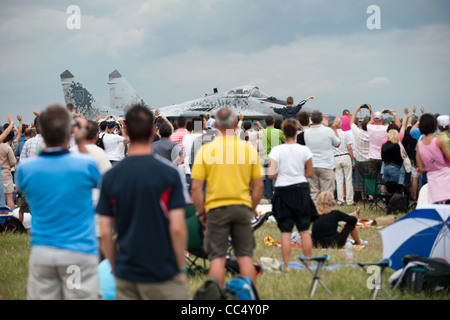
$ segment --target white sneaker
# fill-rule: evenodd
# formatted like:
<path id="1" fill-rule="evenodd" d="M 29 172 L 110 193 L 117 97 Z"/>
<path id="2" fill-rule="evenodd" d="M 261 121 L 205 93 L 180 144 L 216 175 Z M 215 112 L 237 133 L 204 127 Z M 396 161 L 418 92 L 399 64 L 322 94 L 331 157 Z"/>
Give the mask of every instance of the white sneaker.
<path id="1" fill-rule="evenodd" d="M 360 240 L 360 245 L 368 245 L 368 241 L 361 239 Z"/>

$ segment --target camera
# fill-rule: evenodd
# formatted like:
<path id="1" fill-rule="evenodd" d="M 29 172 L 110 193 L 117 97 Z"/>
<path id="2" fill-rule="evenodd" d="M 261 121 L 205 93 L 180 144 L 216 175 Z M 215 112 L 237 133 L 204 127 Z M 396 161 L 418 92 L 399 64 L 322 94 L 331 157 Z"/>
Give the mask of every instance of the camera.
<path id="1" fill-rule="evenodd" d="M 389 110 L 384 110 L 383 113 L 385 114 L 389 113 Z"/>
<path id="2" fill-rule="evenodd" d="M 361 106 L 361 108 L 368 109 L 369 109 L 368 105 L 366 104 L 365 104 Z"/>

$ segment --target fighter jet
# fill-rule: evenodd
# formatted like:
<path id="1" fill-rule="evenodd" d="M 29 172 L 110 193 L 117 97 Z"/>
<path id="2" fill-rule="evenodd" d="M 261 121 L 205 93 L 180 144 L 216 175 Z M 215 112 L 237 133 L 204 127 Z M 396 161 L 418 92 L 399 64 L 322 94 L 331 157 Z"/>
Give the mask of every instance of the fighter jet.
<path id="1" fill-rule="evenodd" d="M 267 95 L 256 86 L 252 85 L 246 85 L 223 92 L 219 93 L 217 89 L 213 89 L 213 93 L 194 100 L 170 106 L 159 108 L 160 112 L 168 118 L 176 118 L 182 116 L 189 118 L 208 113 L 212 115 L 218 110 L 223 107 L 227 107 L 233 109 L 236 114 L 242 114 L 246 120 L 261 120 L 270 115 L 275 119 L 283 118 L 280 114 L 274 112 L 274 108 L 282 108 L 286 107 L 286 100 L 280 100 L 272 96 Z M 302 111 L 311 112 L 311 109 L 302 106 Z"/>
<path id="2" fill-rule="evenodd" d="M 223 92 L 218 92 L 217 88 L 213 88 L 213 93 L 207 94 L 203 97 L 194 100 L 168 106 L 158 107 L 150 107 L 143 99 L 140 95 L 116 69 L 110 73 L 108 82 L 110 93 L 110 107 L 106 107 L 79 82 L 74 77 L 67 69 L 61 76 L 64 94 L 67 103 L 72 102 L 76 107 L 80 107 L 81 113 L 85 114 L 87 118 L 94 118 L 98 115 L 102 118 L 108 115 L 115 115 L 120 117 L 124 115 L 130 106 L 137 104 L 142 104 L 153 110 L 159 109 L 160 113 L 169 119 L 174 120 L 182 116 L 188 119 L 201 115 L 206 114 L 214 115 L 216 111 L 223 107 L 227 107 L 233 109 L 236 114 L 242 114 L 246 120 L 262 120 L 267 116 L 271 116 L 275 119 L 279 119 L 283 116 L 274 112 L 274 108 L 281 108 L 286 107 L 286 100 L 281 100 L 266 94 L 254 85 L 246 85 Z M 311 112 L 311 109 L 303 106 L 301 111 Z"/>
<path id="3" fill-rule="evenodd" d="M 87 118 L 85 119 L 94 120 L 98 116 L 101 118 L 111 115 L 122 115 L 123 111 L 121 112 L 117 109 L 112 109 L 107 107 L 86 88 L 83 84 L 78 81 L 70 71 L 66 70 L 60 75 L 64 97 L 66 104 L 71 103 L 75 106 L 75 111 L 79 108 L 81 113 Z"/>

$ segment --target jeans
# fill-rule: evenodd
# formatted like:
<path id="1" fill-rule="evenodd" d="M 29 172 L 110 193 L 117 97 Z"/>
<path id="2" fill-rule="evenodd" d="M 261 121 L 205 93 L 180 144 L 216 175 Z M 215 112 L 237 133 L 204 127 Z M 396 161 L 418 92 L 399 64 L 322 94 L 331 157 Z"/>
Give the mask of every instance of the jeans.
<path id="1" fill-rule="evenodd" d="M 267 173 L 268 171 L 268 165 L 270 164 L 266 163 L 268 164 L 264 164 L 265 177 L 264 180 L 264 193 L 265 197 L 269 200 L 272 200 L 273 196 L 273 181 L 271 178 L 270 180 Z"/>
<path id="2" fill-rule="evenodd" d="M 1 170 L 0 172 L 0 208 L 4 208 L 6 206 L 6 202 L 4 190 L 3 180 Z M 12 207 L 11 209 L 13 209 Z"/>
<path id="3" fill-rule="evenodd" d="M 191 190 L 191 186 L 192 182 L 191 176 L 190 174 L 186 174 L 185 177 L 186 181 L 186 185 L 188 193 L 190 194 Z"/>
<path id="4" fill-rule="evenodd" d="M 402 165 L 399 171 L 399 176 L 398 183 L 402 185 L 405 185 L 405 180 L 406 172 L 404 166 Z"/>
<path id="5" fill-rule="evenodd" d="M 385 182 L 393 182 L 398 183 L 399 181 L 400 172 L 400 168 L 387 164 L 384 168 L 384 173 L 383 178 Z"/>

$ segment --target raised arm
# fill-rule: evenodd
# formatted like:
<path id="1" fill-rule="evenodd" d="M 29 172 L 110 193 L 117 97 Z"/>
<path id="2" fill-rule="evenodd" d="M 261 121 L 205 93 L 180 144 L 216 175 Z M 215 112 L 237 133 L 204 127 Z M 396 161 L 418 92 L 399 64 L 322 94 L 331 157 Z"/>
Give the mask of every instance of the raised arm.
<path id="1" fill-rule="evenodd" d="M 10 124 L 3 132 L 0 136 L 0 143 L 2 143 L 6 138 L 9 134 L 13 128 L 13 117 L 11 115 L 7 115 L 8 123 Z"/>
<path id="2" fill-rule="evenodd" d="M 411 126 L 412 124 L 413 119 L 415 115 L 416 109 L 416 105 L 414 105 L 413 110 L 409 118 L 408 119 L 407 127 Z"/>
<path id="3" fill-rule="evenodd" d="M 404 134 L 406 130 L 407 124 L 406 126 L 409 110 L 408 108 L 404 108 L 404 113 L 402 121 L 402 125 L 400 129 L 400 133 L 403 133 Z"/>
<path id="4" fill-rule="evenodd" d="M 17 118 L 19 121 L 19 126 L 17 136 L 15 140 L 16 140 L 18 144 L 19 143 L 22 136 L 23 131 L 22 116 L 18 115 L 17 114 Z"/>
<path id="5" fill-rule="evenodd" d="M 359 108 L 358 106 L 352 115 L 350 122 L 350 125 L 354 124 L 356 120 L 356 114 L 360 111 L 362 106 L 359 106 Z"/>

